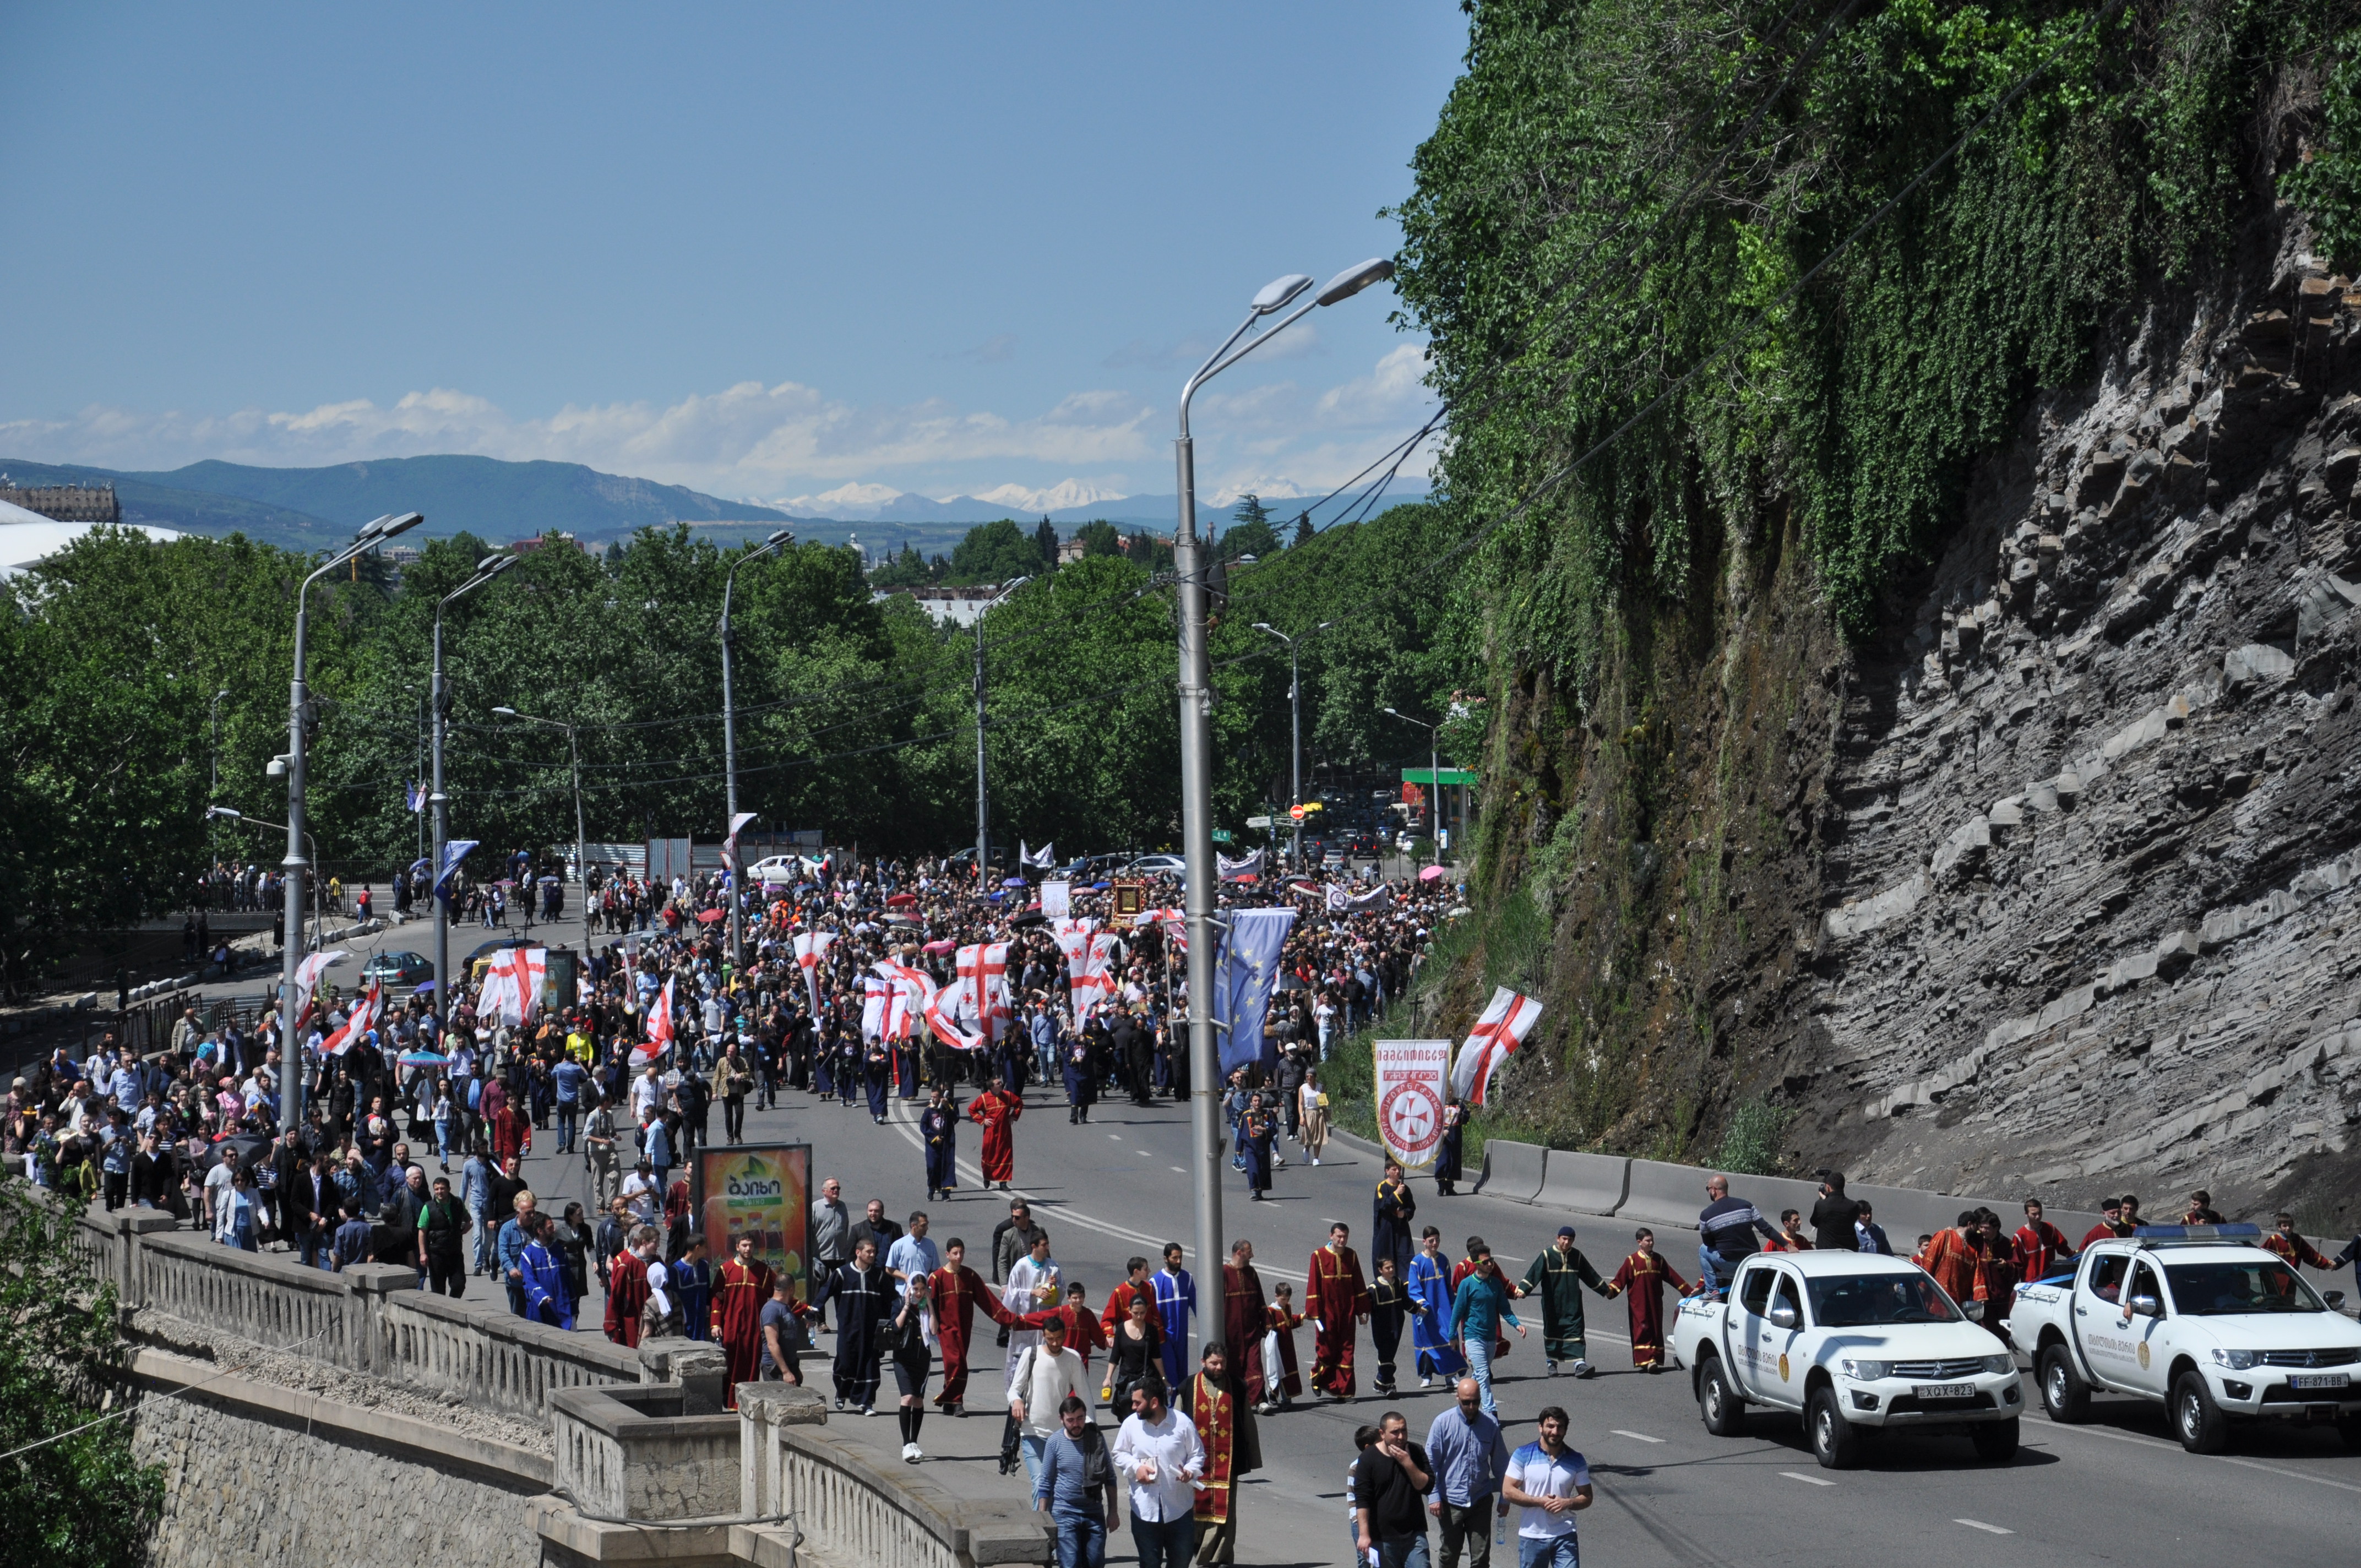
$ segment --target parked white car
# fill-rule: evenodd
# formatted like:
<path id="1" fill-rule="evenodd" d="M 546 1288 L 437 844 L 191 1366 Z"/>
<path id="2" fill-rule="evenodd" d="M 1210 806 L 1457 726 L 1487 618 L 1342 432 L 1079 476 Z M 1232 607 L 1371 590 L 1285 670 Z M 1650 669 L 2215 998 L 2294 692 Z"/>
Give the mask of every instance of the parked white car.
<path id="1" fill-rule="evenodd" d="M 2071 1278 L 2021 1285 L 2007 1322 L 2012 1341 L 2032 1355 L 2045 1409 L 2053 1420 L 2070 1424 L 2086 1420 L 2093 1391 L 2127 1395 L 2166 1406 L 2175 1435 L 2191 1453 L 2219 1453 L 2228 1445 L 2234 1422 L 2268 1419 L 2333 1424 L 2348 1446 L 2361 1448 L 2361 1327 L 2337 1310 L 2344 1293 L 2319 1294 L 2284 1261 L 2259 1245 L 2256 1226 L 2151 1227 L 2128 1238 L 2096 1241 L 2078 1259 Z"/>
<path id="2" fill-rule="evenodd" d="M 1843 1468 L 1859 1461 L 1864 1430 L 1966 1434 L 1983 1459 L 2006 1460 L 2017 1451 L 2023 1397 L 2014 1356 L 1991 1332 L 1968 1321 L 1931 1276 L 1912 1262 L 1884 1255 L 1833 1251 L 1758 1254 L 1742 1264 L 1725 1299 L 1701 1295 L 1685 1299 L 1674 1321 L 1671 1347 L 1679 1365 L 1689 1369 L 1704 1425 L 1717 1436 L 1741 1435 L 1750 1405 L 1798 1413 L 1819 1464 Z"/>

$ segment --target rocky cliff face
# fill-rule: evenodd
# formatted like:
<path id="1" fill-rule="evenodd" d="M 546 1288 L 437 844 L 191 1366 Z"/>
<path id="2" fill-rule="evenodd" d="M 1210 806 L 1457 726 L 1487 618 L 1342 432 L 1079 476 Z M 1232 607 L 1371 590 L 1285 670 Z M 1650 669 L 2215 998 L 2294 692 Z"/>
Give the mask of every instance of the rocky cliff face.
<path id="1" fill-rule="evenodd" d="M 2156 1212 L 2199 1185 L 2239 1207 L 2293 1201 L 2324 1231 L 2361 1156 L 2361 600 L 2354 489 L 2361 466 L 2361 292 L 2313 254 L 2301 223 L 2285 208 L 2257 221 L 2242 258 L 2211 291 L 2125 313 L 2089 385 L 2041 398 L 1971 478 L 1960 524 L 1927 573 L 1893 594 L 1880 640 L 1846 649 L 1775 538 L 1732 554 L 1716 583 L 1622 646 L 1576 729 L 1552 726 L 1568 709 L 1532 677 L 1514 684 L 1499 726 L 1490 850 L 1501 887 L 1525 890 L 1550 932 L 1523 969 L 1556 1003 L 1554 1050 L 1530 1053 L 1510 1080 L 1510 1112 L 1565 1141 L 1705 1155 L 1732 1104 L 1758 1093 L 1793 1110 L 1785 1157 L 1898 1186 L 2037 1190 L 2083 1208 L 2104 1190 L 2143 1190 Z"/>
<path id="2" fill-rule="evenodd" d="M 1974 478 L 1962 526 L 1880 644 L 1852 665 L 1831 751 L 1808 1010 L 1789 1075 L 1799 1135 L 1884 1182 L 2184 1192 L 2195 1185 L 2251 1202 L 2301 1197 L 2305 1175 L 2361 1146 L 2361 720 L 2354 704 L 2361 598 L 2352 497 L 2361 460 L 2361 398 L 2354 394 L 2361 294 L 2309 251 L 2305 230 L 2283 209 L 2218 291 L 2127 323 L 2096 384 L 2043 400 Z"/>

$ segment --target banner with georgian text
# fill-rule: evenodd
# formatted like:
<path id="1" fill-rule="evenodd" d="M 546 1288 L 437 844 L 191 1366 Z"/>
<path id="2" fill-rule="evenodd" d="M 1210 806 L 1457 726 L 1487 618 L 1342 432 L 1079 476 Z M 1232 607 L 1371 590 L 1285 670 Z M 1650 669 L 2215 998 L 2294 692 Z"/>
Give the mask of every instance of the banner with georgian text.
<path id="1" fill-rule="evenodd" d="M 1376 1118 L 1387 1152 L 1407 1170 L 1421 1169 L 1433 1163 L 1441 1139 L 1451 1051 L 1450 1040 L 1379 1040 L 1374 1042 Z"/>

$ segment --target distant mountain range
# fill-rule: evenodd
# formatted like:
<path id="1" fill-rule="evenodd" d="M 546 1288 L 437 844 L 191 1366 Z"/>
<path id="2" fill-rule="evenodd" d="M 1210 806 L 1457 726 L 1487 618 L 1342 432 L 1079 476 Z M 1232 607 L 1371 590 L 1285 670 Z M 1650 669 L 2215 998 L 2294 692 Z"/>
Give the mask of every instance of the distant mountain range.
<path id="1" fill-rule="evenodd" d="M 360 462 L 317 468 L 268 468 L 208 460 L 165 472 L 125 471 L 0 458 L 0 474 L 22 485 L 113 484 L 126 521 L 214 535 L 240 532 L 259 541 L 304 552 L 330 548 L 373 517 L 404 510 L 425 513 L 424 533 L 444 537 L 466 531 L 494 543 L 558 531 L 598 543 L 627 537 L 640 527 L 684 521 L 724 544 L 790 526 L 802 540 L 840 544 L 858 534 L 873 558 L 906 542 L 927 554 L 948 550 L 970 526 L 1005 517 L 1071 526 L 1095 520 L 1170 532 L 1178 506 L 1174 496 L 1115 496 L 1073 479 L 1042 491 L 1012 485 L 940 501 L 876 485 L 856 485 L 785 502 L 723 499 L 682 487 L 606 474 L 578 464 L 446 455 Z M 1200 517 L 1214 527 L 1231 510 L 1200 500 Z M 1273 498 L 1271 510 L 1287 518 L 1289 501 Z"/>

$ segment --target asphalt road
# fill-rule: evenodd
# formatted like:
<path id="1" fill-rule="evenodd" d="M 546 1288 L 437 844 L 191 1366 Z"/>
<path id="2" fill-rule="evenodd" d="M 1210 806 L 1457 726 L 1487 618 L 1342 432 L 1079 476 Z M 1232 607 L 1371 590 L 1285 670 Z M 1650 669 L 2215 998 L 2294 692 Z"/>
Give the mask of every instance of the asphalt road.
<path id="1" fill-rule="evenodd" d="M 1980 1463 L 1964 1439 L 1916 1438 L 1873 1443 L 1861 1469 L 1827 1473 L 1813 1462 L 1793 1418 L 1759 1417 L 1746 1437 L 1718 1440 L 1704 1431 L 1685 1375 L 1631 1371 L 1621 1303 L 1588 1299 L 1594 1379 L 1543 1376 L 1538 1338 L 1515 1343 L 1498 1388 L 1511 1445 L 1530 1438 L 1538 1408 L 1564 1404 L 1595 1474 L 1598 1501 L 1582 1520 L 1586 1563 L 1648 1565 L 1861 1563 L 1970 1553 L 1981 1562 L 2221 1565 L 2265 1552 L 2282 1558 L 2340 1552 L 2361 1529 L 2361 1459 L 2325 1430 L 2246 1429 L 2226 1456 L 2191 1456 L 2168 1437 L 2160 1409 L 2101 1398 L 2091 1425 L 2068 1429 L 2029 1414 L 2020 1453 L 2006 1465 Z M 1017 1186 L 1050 1234 L 1053 1253 L 1100 1305 L 1127 1258 L 1191 1236 L 1184 1107 L 1102 1102 L 1090 1124 L 1070 1127 L 1061 1097 L 1036 1089 L 1016 1133 Z M 1348 1406 L 1304 1405 L 1262 1422 L 1266 1467 L 1239 1491 L 1246 1562 L 1318 1565 L 1346 1561 L 1341 1486 L 1355 1428 L 1388 1408 L 1367 1392 L 1374 1354 L 1365 1335 L 1358 1353 L 1363 1395 Z M 789 1095 L 778 1110 L 750 1114 L 749 1139 L 810 1142 L 818 1177 L 838 1176 L 854 1212 L 874 1195 L 895 1220 L 928 1206 L 938 1241 L 961 1235 L 979 1252 L 1007 1201 L 980 1190 L 973 1128 L 961 1138 L 962 1189 L 948 1201 L 928 1206 L 913 1102 L 896 1102 L 893 1124 L 875 1125 L 864 1108 Z M 1319 1169 L 1290 1163 L 1268 1202 L 1247 1202 L 1242 1179 L 1224 1168 L 1226 1234 L 1252 1239 L 1265 1283 L 1295 1282 L 1333 1220 L 1345 1219 L 1365 1246 L 1378 1168 L 1372 1155 L 1335 1141 Z M 1477 1196 L 1443 1199 L 1420 1181 L 1419 1223 L 1438 1223 L 1450 1248 L 1480 1233 L 1515 1273 L 1567 1222 L 1603 1274 L 1629 1250 L 1630 1226 Z M 1021 1496 L 1021 1480 L 996 1476 L 995 1370 L 983 1370 L 970 1399 L 983 1418 L 928 1420 L 928 1477 L 965 1496 Z M 526 1171 L 547 1207 L 585 1193 L 583 1165 L 554 1157 L 555 1134 L 541 1134 Z M 876 1420 L 833 1416 L 832 1430 L 893 1454 L 899 1436 L 883 1401 Z M 1411 1387 L 1397 1401 L 1418 1437 L 1451 1396 Z M 1693 1272 L 1694 1235 L 1660 1238 L 1676 1270 Z M 386 946 L 423 948 L 415 927 L 379 938 Z M 1112 1535 L 1110 1561 L 1131 1561 L 1126 1532 Z M 825 1387 L 827 1340 L 809 1367 Z M 1312 1335 L 1299 1332 L 1298 1354 L 1308 1371 Z"/>

